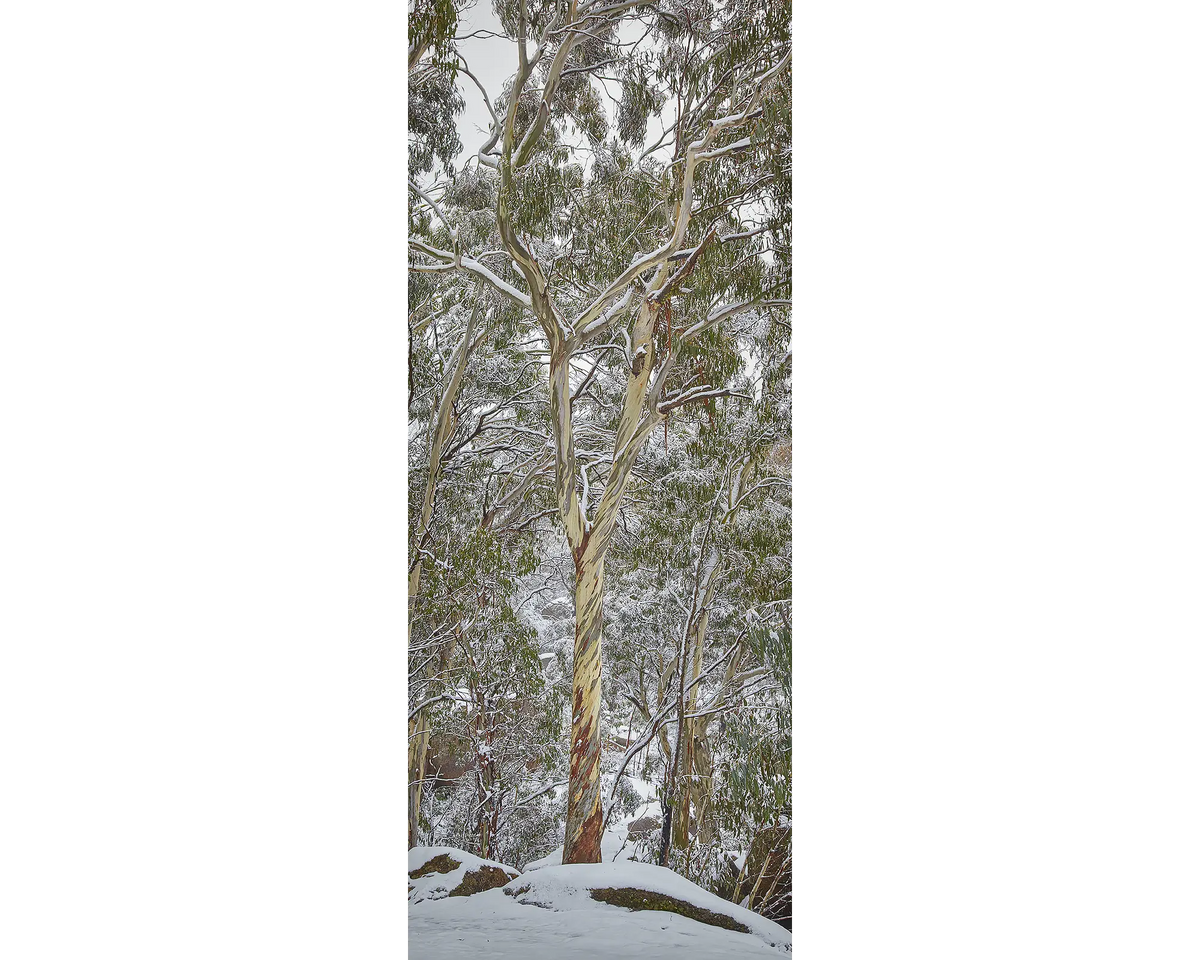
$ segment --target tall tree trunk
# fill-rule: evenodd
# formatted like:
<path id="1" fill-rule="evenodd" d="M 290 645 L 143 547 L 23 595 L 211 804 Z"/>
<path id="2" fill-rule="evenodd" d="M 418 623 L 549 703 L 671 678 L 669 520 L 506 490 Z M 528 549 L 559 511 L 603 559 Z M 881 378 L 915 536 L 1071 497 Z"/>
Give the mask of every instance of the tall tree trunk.
<path id="1" fill-rule="evenodd" d="M 659 673 L 657 683 L 657 703 L 656 710 L 661 710 L 671 693 L 670 682 L 678 663 L 678 650 L 670 661 L 665 661 L 659 654 Z M 666 777 L 672 763 L 673 753 L 669 738 L 669 728 L 667 724 L 663 724 L 658 731 L 659 745 L 663 760 L 664 789 L 666 785 Z M 647 716 L 648 722 L 651 717 Z"/>
<path id="2" fill-rule="evenodd" d="M 680 761 L 685 750 L 684 733 L 685 699 L 688 672 L 689 652 L 688 645 L 691 638 L 690 625 L 684 632 L 677 657 L 680 671 L 680 679 L 678 687 L 676 737 L 672 758 L 666 770 L 663 809 L 662 842 L 660 852 L 660 865 L 665 866 L 668 859 L 673 830 L 673 821 L 677 821 L 679 804 L 678 790 Z"/>
<path id="3" fill-rule="evenodd" d="M 600 738 L 600 697 L 603 582 L 603 558 L 585 549 L 576 564 L 575 608 L 576 616 L 572 694 L 572 736 L 564 863 L 597 863 L 601 861 L 602 816 L 599 780 Z"/>
<path id="4" fill-rule="evenodd" d="M 409 794 L 408 826 L 409 832 L 408 843 L 410 849 L 416 845 L 420 810 L 423 794 L 424 777 L 430 739 L 430 731 L 427 720 L 427 710 L 423 708 L 409 721 L 409 757 L 408 772 Z M 443 645 L 436 667 L 431 663 L 426 669 L 427 681 L 445 673 L 449 663 L 454 641 L 448 639 Z"/>
<path id="5" fill-rule="evenodd" d="M 651 418 L 639 427 L 653 365 L 653 311 L 644 304 L 634 325 L 634 353 L 622 416 L 617 426 L 612 467 L 592 524 L 576 491 L 573 434 L 570 418 L 569 356 L 563 353 L 552 356 L 550 369 L 551 413 L 555 426 L 557 500 L 575 562 L 576 574 L 575 598 L 576 628 L 573 668 L 571 761 L 564 863 L 600 863 L 603 820 L 599 788 L 601 680 L 601 640 L 603 621 L 603 573 L 605 556 L 615 528 L 624 488 L 642 445 L 657 421 Z"/>
<path id="6" fill-rule="evenodd" d="M 696 681 L 701 672 L 705 650 L 706 631 L 715 583 L 716 562 L 714 557 L 714 563 L 709 567 L 703 589 L 703 606 L 694 622 L 690 656 L 691 664 L 687 682 L 693 684 L 687 694 L 682 722 L 683 740 L 683 753 L 680 758 L 682 769 L 677 790 L 679 799 L 674 844 L 685 849 L 689 844 L 691 821 L 691 805 L 695 791 L 696 743 L 699 732 L 699 720 L 690 718 L 696 710 L 700 686 Z"/>
<path id="7" fill-rule="evenodd" d="M 697 776 L 695 788 L 696 792 L 696 817 L 699 829 L 698 840 L 702 848 L 707 849 L 715 842 L 715 827 L 712 814 L 712 785 L 713 765 L 712 754 L 707 735 L 708 717 L 704 719 L 697 734 L 696 743 L 696 764 Z"/>
<path id="8" fill-rule="evenodd" d="M 483 765 L 486 774 L 485 781 L 487 796 L 486 848 L 488 852 L 481 855 L 485 858 L 491 858 L 495 855 L 499 820 L 502 798 L 498 791 L 499 781 L 499 772 L 493 752 L 496 735 L 496 703 L 489 698 L 487 703 L 486 726 L 487 733 L 486 744 L 489 749 Z"/>
<path id="9" fill-rule="evenodd" d="M 713 713 L 696 720 L 695 741 L 695 766 L 698 774 L 695 782 L 697 818 L 699 829 L 698 841 L 707 849 L 715 840 L 715 827 L 712 807 L 714 766 L 711 742 L 707 733 Z M 726 668 L 719 693 L 707 706 L 711 709 L 720 708 L 727 700 L 739 671 L 745 652 L 739 641 L 738 649 L 732 655 Z"/>
<path id="10" fill-rule="evenodd" d="M 695 765 L 696 755 L 696 721 L 685 718 L 696 710 L 696 696 L 701 689 L 698 684 L 688 692 L 688 700 L 680 725 L 683 755 L 679 757 L 680 769 L 678 797 L 679 801 L 679 814 L 676 818 L 676 831 L 673 844 L 681 848 L 688 846 L 688 836 L 691 820 L 692 769 Z M 690 682 L 700 675 L 700 667 L 703 656 L 703 630 L 697 627 L 692 633 L 691 648 L 691 670 L 685 673 Z M 702 615 L 706 620 L 708 615 L 706 610 Z"/>

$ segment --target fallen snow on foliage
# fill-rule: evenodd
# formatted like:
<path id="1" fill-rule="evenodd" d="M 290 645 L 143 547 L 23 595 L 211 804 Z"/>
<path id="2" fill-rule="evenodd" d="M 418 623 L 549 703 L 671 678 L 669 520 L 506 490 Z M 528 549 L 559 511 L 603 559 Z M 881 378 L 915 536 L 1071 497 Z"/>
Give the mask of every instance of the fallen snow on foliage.
<path id="1" fill-rule="evenodd" d="M 485 866 L 498 867 L 511 876 L 519 875 L 519 871 L 512 867 L 495 861 L 483 859 L 457 848 L 440 846 L 436 847 L 417 847 L 409 850 L 409 904 L 430 900 L 437 900 L 448 897 L 449 893 L 461 884 L 466 874 Z M 443 854 L 460 865 L 447 873 L 430 873 L 421 877 L 413 878 L 412 873 Z M 455 897 L 454 900 L 469 900 L 471 897 Z"/>
<path id="2" fill-rule="evenodd" d="M 592 899 L 590 891 L 603 888 L 634 888 L 672 897 L 708 911 L 721 914 L 749 928 L 751 935 L 768 945 L 790 953 L 792 933 L 776 923 L 707 891 L 667 868 L 638 862 L 625 861 L 595 864 L 571 864 L 545 868 L 524 875 L 506 885 L 504 892 L 520 902 L 538 905 L 555 911 L 604 910 L 620 909 Z M 647 913 L 660 917 L 667 915 L 660 911 L 630 911 L 632 915 Z M 707 924 L 700 924 L 714 931 L 729 932 Z"/>

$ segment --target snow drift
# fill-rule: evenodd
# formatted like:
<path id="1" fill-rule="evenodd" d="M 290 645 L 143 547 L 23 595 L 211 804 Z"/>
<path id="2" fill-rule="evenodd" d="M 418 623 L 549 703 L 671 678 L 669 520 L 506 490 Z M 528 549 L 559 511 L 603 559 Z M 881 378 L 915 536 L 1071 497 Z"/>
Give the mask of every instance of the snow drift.
<path id="1" fill-rule="evenodd" d="M 513 869 L 450 847 L 416 848 L 410 854 L 410 882 L 409 938 L 411 956 L 425 960 L 472 960 L 480 955 L 499 960 L 559 960 L 567 954 L 574 960 L 609 960 L 617 956 L 635 956 L 642 960 L 669 960 L 685 955 L 690 960 L 780 956 L 791 952 L 791 933 L 782 926 L 707 892 L 668 869 L 632 861 L 548 866 L 516 876 L 502 887 L 464 894 L 458 891 L 465 878 L 486 868 L 514 873 Z"/>
<path id="2" fill-rule="evenodd" d="M 618 861 L 595 864 L 574 864 L 545 867 L 522 875 L 505 886 L 503 892 L 519 902 L 559 911 L 621 909 L 673 913 L 707 925 L 752 935 L 772 947 L 790 950 L 791 934 L 781 925 L 708 892 L 667 868 L 633 861 Z"/>

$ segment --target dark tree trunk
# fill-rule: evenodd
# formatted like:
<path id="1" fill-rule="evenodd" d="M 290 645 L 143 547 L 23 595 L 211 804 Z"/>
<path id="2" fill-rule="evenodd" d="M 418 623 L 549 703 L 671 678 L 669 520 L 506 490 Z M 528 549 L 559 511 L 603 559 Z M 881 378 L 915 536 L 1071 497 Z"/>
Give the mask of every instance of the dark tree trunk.
<path id="1" fill-rule="evenodd" d="M 668 804 L 663 804 L 663 817 L 661 839 L 660 866 L 666 866 L 670 846 L 672 811 L 672 807 Z"/>

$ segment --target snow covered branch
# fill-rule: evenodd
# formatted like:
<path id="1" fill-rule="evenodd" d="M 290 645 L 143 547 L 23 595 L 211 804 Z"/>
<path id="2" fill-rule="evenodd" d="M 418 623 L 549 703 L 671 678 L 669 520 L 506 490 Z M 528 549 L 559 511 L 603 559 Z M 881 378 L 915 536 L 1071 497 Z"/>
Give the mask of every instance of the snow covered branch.
<path id="1" fill-rule="evenodd" d="M 532 309 L 532 302 L 531 298 L 499 277 L 486 267 L 470 257 L 457 257 L 454 253 L 434 247 L 411 237 L 409 243 L 420 252 L 444 262 L 437 264 L 410 263 L 409 268 L 415 272 L 447 272 L 461 269 L 484 280 L 494 289 L 504 294 L 525 308 Z"/>
<path id="2" fill-rule="evenodd" d="M 747 400 L 753 399 L 744 394 L 725 388 L 717 389 L 707 388 L 697 388 L 665 399 L 658 404 L 659 413 L 665 413 L 682 406 L 692 403 L 713 399 L 731 397 Z"/>
<path id="3" fill-rule="evenodd" d="M 436 703 L 444 701 L 457 700 L 462 699 L 453 694 L 444 693 L 440 695 L 428 698 L 422 701 L 415 706 L 410 708 L 408 716 L 409 721 L 416 718 L 428 707 Z"/>
<path id="4" fill-rule="evenodd" d="M 696 155 L 696 160 L 710 160 L 725 155 L 743 151 L 749 148 L 752 143 L 751 138 L 746 137 L 727 145 L 700 153 Z"/>
<path id="5" fill-rule="evenodd" d="M 766 92 L 790 60 L 790 50 L 777 65 L 756 80 L 748 105 L 740 113 L 724 116 L 713 120 L 702 138 L 689 144 L 684 157 L 684 171 L 682 179 L 682 195 L 677 208 L 674 230 L 668 240 L 660 247 L 630 264 L 581 314 L 573 325 L 573 330 L 579 332 L 590 328 L 591 323 L 600 316 L 604 309 L 626 286 L 643 273 L 667 261 L 680 249 L 692 212 L 696 166 L 701 162 L 749 147 L 749 138 L 710 151 L 706 150 L 717 133 L 746 124 L 759 116 L 759 106 Z M 666 279 L 659 277 L 659 287 Z"/>
<path id="6" fill-rule="evenodd" d="M 664 282 L 660 288 L 649 295 L 648 301 L 655 304 L 661 303 L 672 295 L 693 271 L 700 256 L 705 248 L 716 234 L 715 224 L 707 233 L 699 245 L 695 247 L 685 261 L 673 275 Z"/>
<path id="7" fill-rule="evenodd" d="M 740 507 L 749 496 L 761 489 L 776 485 L 787 486 L 791 486 L 791 480 L 782 478 L 769 478 L 762 481 L 740 495 L 727 512 L 725 516 L 729 517 Z"/>
<path id="8" fill-rule="evenodd" d="M 426 202 L 442 221 L 450 232 L 453 238 L 456 234 L 456 230 L 450 223 L 444 212 L 432 197 L 410 179 L 408 183 L 409 188 L 415 192 Z"/>
<path id="9" fill-rule="evenodd" d="M 679 336 L 681 340 L 687 340 L 704 332 L 724 320 L 744 312 L 758 308 L 791 306 L 790 300 L 776 299 L 751 299 L 713 308 L 705 319 L 685 329 Z"/>
<path id="10" fill-rule="evenodd" d="M 553 782 L 543 787 L 538 789 L 533 793 L 509 805 L 509 809 L 515 809 L 523 806 L 544 795 L 569 783 L 569 779 L 561 779 Z"/>

